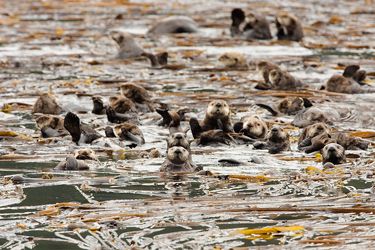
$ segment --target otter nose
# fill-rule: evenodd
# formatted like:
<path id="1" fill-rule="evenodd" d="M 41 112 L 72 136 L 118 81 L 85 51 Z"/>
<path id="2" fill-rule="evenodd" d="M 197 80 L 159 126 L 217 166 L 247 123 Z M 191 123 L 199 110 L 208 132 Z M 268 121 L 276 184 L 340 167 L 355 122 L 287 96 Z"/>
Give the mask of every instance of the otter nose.
<path id="1" fill-rule="evenodd" d="M 180 154 L 182 151 L 180 149 L 176 149 L 175 152 L 176 154 Z"/>
<path id="2" fill-rule="evenodd" d="M 179 134 L 174 137 L 179 140 L 183 138 L 182 135 Z"/>
<path id="3" fill-rule="evenodd" d="M 216 103 L 215 107 L 216 106 L 218 108 L 222 107 L 222 104 L 220 103 Z"/>
<path id="4" fill-rule="evenodd" d="M 329 152 L 334 152 L 336 150 L 332 147 L 331 147 L 329 148 L 328 149 Z"/>
<path id="5" fill-rule="evenodd" d="M 270 130 L 273 132 L 277 132 L 278 130 L 278 128 L 274 127 Z"/>

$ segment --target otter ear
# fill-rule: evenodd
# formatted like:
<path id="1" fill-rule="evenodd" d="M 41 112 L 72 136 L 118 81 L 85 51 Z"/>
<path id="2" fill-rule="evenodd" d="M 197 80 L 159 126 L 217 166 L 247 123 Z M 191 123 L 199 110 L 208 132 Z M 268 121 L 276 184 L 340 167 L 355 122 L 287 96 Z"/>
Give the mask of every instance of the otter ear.
<path id="1" fill-rule="evenodd" d="M 357 65 L 350 65 L 346 67 L 343 73 L 343 76 L 346 77 L 353 77 L 355 73 L 359 70 L 360 67 Z"/>
<path id="2" fill-rule="evenodd" d="M 238 122 L 234 124 L 233 128 L 236 133 L 238 133 L 242 130 L 243 126 L 243 122 Z"/>

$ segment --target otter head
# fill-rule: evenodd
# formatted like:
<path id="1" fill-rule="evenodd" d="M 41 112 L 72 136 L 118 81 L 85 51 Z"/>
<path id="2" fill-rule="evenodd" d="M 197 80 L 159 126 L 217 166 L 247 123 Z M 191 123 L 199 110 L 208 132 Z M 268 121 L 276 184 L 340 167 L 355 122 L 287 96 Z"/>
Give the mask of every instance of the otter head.
<path id="1" fill-rule="evenodd" d="M 243 56 L 242 54 L 233 52 L 227 52 L 223 54 L 219 57 L 218 61 L 226 66 L 231 67 L 232 67 L 237 65 L 243 61 L 246 61 Z"/>
<path id="2" fill-rule="evenodd" d="M 220 119 L 221 118 L 225 118 L 229 116 L 230 115 L 230 111 L 229 106 L 227 102 L 223 100 L 215 100 L 210 102 L 207 109 L 206 114 L 208 117 Z"/>
<path id="3" fill-rule="evenodd" d="M 122 95 L 128 98 L 133 101 L 138 103 L 142 103 L 149 100 L 149 95 L 146 89 L 133 83 L 128 83 L 121 85 L 120 88 Z"/>
<path id="4" fill-rule="evenodd" d="M 282 13 L 278 15 L 276 19 L 277 21 L 281 26 L 288 27 L 293 24 L 293 23 L 295 20 L 296 19 L 292 16 L 286 13 Z"/>
<path id="5" fill-rule="evenodd" d="M 323 111 L 317 108 L 311 107 L 309 110 L 308 120 L 314 122 L 319 122 L 328 123 L 330 121 L 327 117 Z"/>
<path id="6" fill-rule="evenodd" d="M 267 135 L 267 139 L 270 141 L 275 142 L 282 142 L 286 140 L 289 140 L 289 134 L 283 130 L 282 131 L 281 127 L 274 125 L 270 130 Z"/>
<path id="7" fill-rule="evenodd" d="M 190 143 L 187 137 L 186 133 L 181 132 L 177 132 L 172 134 L 167 138 L 167 142 L 168 148 L 176 146 L 179 146 L 185 148 L 185 149 L 189 149 L 190 145 Z"/>
<path id="8" fill-rule="evenodd" d="M 43 127 L 47 126 L 49 127 L 51 123 L 53 118 L 51 116 L 45 115 L 43 115 L 41 116 L 36 119 L 36 123 L 39 128 L 43 128 Z"/>
<path id="9" fill-rule="evenodd" d="M 243 126 L 241 132 L 242 132 L 247 136 L 251 138 L 256 138 L 256 139 L 260 138 L 264 138 L 268 130 L 267 124 L 258 116 L 256 115 L 252 115 L 254 116 L 245 117 L 247 118 L 243 119 Z"/>
<path id="10" fill-rule="evenodd" d="M 280 70 L 274 69 L 270 71 L 269 76 L 270 81 L 273 85 L 277 85 L 279 82 L 282 76 L 282 72 Z"/>
<path id="11" fill-rule="evenodd" d="M 74 156 L 76 159 L 83 160 L 97 160 L 97 158 L 94 151 L 90 149 L 79 149 L 74 152 Z"/>
<path id="12" fill-rule="evenodd" d="M 285 98 L 287 99 L 283 99 L 278 105 L 278 110 L 282 113 L 286 114 L 288 111 L 291 104 L 289 99 Z"/>
<path id="13" fill-rule="evenodd" d="M 167 159 L 174 164 L 182 164 L 188 161 L 189 159 L 189 152 L 184 148 L 179 146 L 175 146 L 170 148 L 169 148 L 167 152 Z"/>
<path id="14" fill-rule="evenodd" d="M 329 134 L 330 132 L 329 126 L 324 123 L 320 122 L 313 124 L 305 128 L 306 132 L 306 137 L 311 138 L 312 138 L 321 134 L 325 134 L 323 133 Z"/>
<path id="15" fill-rule="evenodd" d="M 124 41 L 125 39 L 124 34 L 123 34 L 120 32 L 116 31 L 112 31 L 111 33 L 110 31 L 110 36 L 120 47 L 121 45 Z"/>
<path id="16" fill-rule="evenodd" d="M 259 72 L 263 73 L 264 69 L 270 64 L 266 61 L 260 61 L 256 63 L 256 70 Z"/>
<path id="17" fill-rule="evenodd" d="M 304 99 L 300 97 L 297 97 L 293 99 L 289 107 L 288 111 L 291 115 L 296 114 L 296 113 L 304 108 L 305 103 Z"/>
<path id="18" fill-rule="evenodd" d="M 332 162 L 330 163 L 336 164 L 340 164 L 345 162 L 346 160 L 345 153 L 345 149 L 340 145 L 336 143 L 329 143 L 322 149 L 323 163 Z"/>
<path id="19" fill-rule="evenodd" d="M 255 14 L 251 12 L 250 12 L 247 16 L 246 18 L 248 22 L 249 23 L 251 24 L 255 24 L 258 20 Z"/>
<path id="20" fill-rule="evenodd" d="M 53 129 L 62 129 L 63 127 L 64 119 L 57 116 L 46 115 L 42 115 L 36 119 L 37 126 L 40 128 L 47 127 L 49 127 Z"/>

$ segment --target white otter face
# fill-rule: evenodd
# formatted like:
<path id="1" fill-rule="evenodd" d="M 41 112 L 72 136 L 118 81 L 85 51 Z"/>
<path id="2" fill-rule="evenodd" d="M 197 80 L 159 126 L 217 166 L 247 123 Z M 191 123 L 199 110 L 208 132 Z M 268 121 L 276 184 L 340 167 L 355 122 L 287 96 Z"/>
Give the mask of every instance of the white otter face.
<path id="1" fill-rule="evenodd" d="M 64 127 L 64 119 L 60 117 L 56 116 L 46 115 L 42 115 L 36 119 L 36 123 L 38 127 L 38 128 L 42 129 L 44 127 L 49 127 L 55 129 L 63 129 Z"/>
<path id="2" fill-rule="evenodd" d="M 167 159 L 173 163 L 176 164 L 182 164 L 189 160 L 189 152 L 184 148 L 179 146 L 175 146 L 170 148 L 169 147 L 167 154 Z"/>
<path id="3" fill-rule="evenodd" d="M 255 115 L 247 117 L 244 119 L 243 120 L 243 125 L 242 132 L 247 136 L 253 138 L 264 138 L 267 133 L 268 129 L 267 125 L 259 116 Z"/>
<path id="4" fill-rule="evenodd" d="M 185 133 L 179 132 L 172 134 L 168 137 L 167 141 L 168 143 L 168 147 L 180 146 L 186 149 L 188 149 L 188 148 L 190 144 Z"/>
<path id="5" fill-rule="evenodd" d="M 206 114 L 210 117 L 224 118 L 229 116 L 230 112 L 229 106 L 226 101 L 222 100 L 213 100 L 215 101 L 210 102 L 208 106 Z"/>
<path id="6" fill-rule="evenodd" d="M 249 13 L 247 16 L 247 21 L 251 23 L 255 23 L 257 20 L 256 15 L 255 17 L 254 13 Z"/>
<path id="7" fill-rule="evenodd" d="M 291 25 L 292 23 L 292 19 L 289 15 L 285 14 L 283 14 L 279 16 L 278 15 L 277 20 L 282 26 L 287 27 Z"/>
<path id="8" fill-rule="evenodd" d="M 97 158 L 94 151 L 90 149 L 79 149 L 74 152 L 74 156 L 76 159 L 85 160 L 97 160 Z"/>
<path id="9" fill-rule="evenodd" d="M 328 143 L 322 150 L 323 162 L 326 163 L 326 162 L 330 162 L 334 164 L 340 164 L 345 162 L 345 149 L 340 145 L 336 143 Z"/>

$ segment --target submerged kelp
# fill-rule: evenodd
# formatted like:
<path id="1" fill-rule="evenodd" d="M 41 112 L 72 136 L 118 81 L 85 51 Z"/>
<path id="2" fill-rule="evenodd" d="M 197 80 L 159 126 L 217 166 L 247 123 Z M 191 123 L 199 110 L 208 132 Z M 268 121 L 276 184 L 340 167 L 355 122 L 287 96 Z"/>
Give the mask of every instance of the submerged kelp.
<path id="1" fill-rule="evenodd" d="M 0 49 L 0 108 L 0 170 L 3 177 L 0 192 L 0 245 L 6 249 L 51 249 L 55 247 L 70 249 L 123 249 L 131 246 L 156 249 L 175 248 L 227 248 L 270 245 L 287 245 L 293 249 L 312 246 L 360 248 L 368 246 L 374 238 L 374 164 L 375 111 L 372 107 L 374 94 L 347 95 L 318 90 L 334 73 L 342 73 L 343 65 L 358 64 L 368 72 L 367 84 L 373 85 L 375 73 L 374 53 L 375 11 L 372 1 L 333 1 L 286 2 L 210 1 L 31 1 L 2 1 Z M 160 157 L 153 158 L 151 152 L 155 148 L 165 156 L 167 129 L 157 126 L 157 113 L 146 113 L 139 118 L 146 143 L 133 149 L 105 141 L 86 146 L 96 151 L 99 159 L 90 165 L 91 171 L 52 171 L 55 166 L 78 148 L 69 138 L 42 138 L 31 114 L 32 106 L 41 92 L 53 93 L 64 110 L 77 113 L 84 122 L 103 129 L 108 123 L 105 115 L 93 116 L 91 96 L 99 95 L 106 98 L 120 93 L 119 85 L 130 82 L 140 84 L 151 91 L 154 102 L 166 103 L 173 108 L 190 108 L 188 116 L 202 118 L 207 104 L 213 99 L 225 99 L 230 105 L 236 122 L 244 115 L 256 113 L 270 122 L 282 125 L 291 134 L 292 150 L 275 155 L 244 145 L 192 146 L 193 161 L 212 173 L 205 175 L 162 176 L 158 171 L 164 159 Z M 301 130 L 289 124 L 294 116 L 272 116 L 254 104 L 272 103 L 289 96 L 306 97 L 319 107 L 330 112 L 335 128 L 341 128 L 372 143 L 367 151 L 347 151 L 347 163 L 331 168 L 323 168 L 320 153 L 305 154 L 297 151 L 297 141 Z M 230 38 L 230 10 L 237 7 L 261 11 L 271 21 L 278 10 L 290 11 L 299 17 L 304 27 L 305 37 L 302 43 L 279 41 L 248 41 Z M 299 91 L 254 90 L 261 78 L 253 68 L 246 69 L 224 68 L 217 59 L 225 52 L 241 52 L 251 61 L 267 59 L 280 65 L 309 87 Z M 116 60 L 116 43 L 108 37 L 111 29 L 129 31 L 146 50 L 156 53 L 169 52 L 169 67 L 150 68 L 148 59 Z M 172 14 L 191 16 L 200 26 L 199 33 L 156 36 L 146 35 L 146 31 L 155 21 Z"/>

